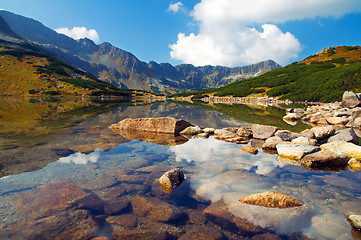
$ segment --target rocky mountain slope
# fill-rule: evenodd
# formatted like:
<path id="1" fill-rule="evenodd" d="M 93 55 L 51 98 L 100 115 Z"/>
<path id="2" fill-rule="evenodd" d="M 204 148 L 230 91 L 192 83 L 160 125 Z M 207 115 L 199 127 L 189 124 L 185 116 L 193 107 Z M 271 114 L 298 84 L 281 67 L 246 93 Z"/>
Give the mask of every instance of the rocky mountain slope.
<path id="1" fill-rule="evenodd" d="M 54 56 L 50 54 L 43 48 L 27 41 L 12 31 L 4 19 L 0 15 L 0 95 L 32 96 L 37 95 L 47 96 L 52 95 L 89 95 L 93 96 L 110 95 L 129 97 L 136 92 L 126 89 L 121 89 L 113 85 L 104 82 L 85 72 L 74 67 Z"/>
<path id="2" fill-rule="evenodd" d="M 232 96 L 243 97 L 253 95 L 275 97 L 297 101 L 320 101 L 327 102 L 340 101 L 344 92 L 347 91 L 361 92 L 361 46 L 339 46 L 324 49 L 300 62 L 293 63 L 285 67 L 274 70 L 255 78 L 229 84 L 220 88 L 209 94 L 219 96 Z"/>
<path id="3" fill-rule="evenodd" d="M 0 11 L 0 16 L 2 16 L 16 34 L 29 41 L 37 44 L 45 48 L 63 59 L 69 63 L 96 76 L 102 80 L 112 84 L 123 88 L 140 89 L 158 92 L 175 92 L 182 90 L 219 87 L 235 81 L 235 79 L 243 79 L 256 76 L 277 68 L 282 67 L 271 60 L 243 67 L 239 67 L 231 68 L 219 66 L 210 66 L 198 67 L 188 64 L 184 64 L 176 66 L 166 63 L 159 64 L 154 62 L 145 63 L 136 58 L 133 54 L 115 47 L 108 43 L 104 43 L 97 45 L 92 41 L 88 39 L 75 40 L 48 28 L 38 21 L 5 11 Z"/>

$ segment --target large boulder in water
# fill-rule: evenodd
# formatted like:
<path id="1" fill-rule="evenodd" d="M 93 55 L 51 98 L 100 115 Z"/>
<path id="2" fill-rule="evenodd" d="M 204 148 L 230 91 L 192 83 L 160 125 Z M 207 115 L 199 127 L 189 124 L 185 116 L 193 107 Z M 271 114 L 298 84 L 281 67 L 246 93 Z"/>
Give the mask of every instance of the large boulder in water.
<path id="1" fill-rule="evenodd" d="M 353 108 L 361 105 L 361 101 L 358 95 L 355 93 L 351 91 L 345 91 L 343 95 L 341 106 L 344 107 Z"/>
<path id="2" fill-rule="evenodd" d="M 173 134 L 177 136 L 179 135 L 181 131 L 192 125 L 192 124 L 184 120 L 177 119 L 169 117 L 161 117 L 159 118 L 149 118 L 125 119 L 116 124 L 111 125 L 110 128 L 115 129 L 120 129 L 132 131 L 142 131 L 149 132 L 164 133 Z"/>

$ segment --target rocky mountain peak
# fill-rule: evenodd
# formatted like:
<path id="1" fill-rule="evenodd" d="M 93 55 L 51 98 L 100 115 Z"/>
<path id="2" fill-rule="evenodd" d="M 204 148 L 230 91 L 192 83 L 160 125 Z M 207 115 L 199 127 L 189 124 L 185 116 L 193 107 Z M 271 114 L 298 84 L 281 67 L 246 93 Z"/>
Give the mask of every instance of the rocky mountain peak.
<path id="1" fill-rule="evenodd" d="M 231 68 L 219 66 L 210 66 L 196 67 L 190 64 L 185 64 L 174 66 L 168 63 L 163 63 L 159 64 L 154 61 L 147 63 L 141 61 L 131 53 L 118 48 L 107 42 L 97 45 L 89 39 L 85 39 L 75 40 L 62 34 L 58 34 L 53 30 L 48 28 L 38 21 L 5 11 L 0 11 L 0 15 L 7 22 L 9 26 L 15 33 L 28 41 L 38 44 L 49 51 L 76 67 L 91 73 L 100 79 L 118 86 L 157 92 L 166 91 L 172 93 L 182 90 L 216 87 L 224 85 L 239 79 L 247 78 L 281 67 L 272 61 L 268 61 L 248 66 L 242 67 Z"/>

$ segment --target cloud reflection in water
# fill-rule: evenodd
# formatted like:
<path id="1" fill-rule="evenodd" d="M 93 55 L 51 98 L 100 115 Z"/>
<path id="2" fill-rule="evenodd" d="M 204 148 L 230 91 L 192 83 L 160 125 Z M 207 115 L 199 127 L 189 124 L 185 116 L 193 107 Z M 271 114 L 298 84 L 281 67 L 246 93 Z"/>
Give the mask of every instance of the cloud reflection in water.
<path id="1" fill-rule="evenodd" d="M 101 152 L 103 152 L 102 150 L 97 148 L 95 151 L 89 154 L 75 153 L 66 157 L 63 157 L 58 160 L 59 162 L 64 163 L 69 163 L 73 162 L 76 164 L 82 164 L 93 163 L 97 162 L 100 156 Z"/>
<path id="2" fill-rule="evenodd" d="M 208 200 L 216 202 L 222 199 L 228 206 L 230 212 L 257 225 L 264 227 L 271 227 L 279 233 L 290 233 L 299 231 L 300 229 L 308 227 L 308 223 L 310 222 L 311 212 L 308 205 L 298 208 L 282 209 L 267 208 L 240 203 L 239 199 L 248 195 L 261 192 L 278 190 L 279 186 L 279 179 L 272 177 L 272 171 L 278 167 L 281 168 L 288 164 L 280 162 L 276 160 L 276 155 L 271 155 L 261 152 L 257 155 L 251 155 L 241 150 L 239 145 L 216 140 L 211 138 L 206 140 L 202 139 L 192 139 L 184 144 L 176 146 L 171 146 L 170 149 L 175 155 L 177 161 L 183 161 L 194 162 L 198 168 L 198 172 L 190 176 L 191 187 L 197 196 L 204 200 Z"/>

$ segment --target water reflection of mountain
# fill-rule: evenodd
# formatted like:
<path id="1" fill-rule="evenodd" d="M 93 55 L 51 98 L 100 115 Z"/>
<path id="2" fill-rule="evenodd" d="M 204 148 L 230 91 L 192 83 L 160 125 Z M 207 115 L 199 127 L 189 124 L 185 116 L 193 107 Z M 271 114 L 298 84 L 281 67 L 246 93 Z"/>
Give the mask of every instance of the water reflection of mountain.
<path id="1" fill-rule="evenodd" d="M 239 105 L 233 107 L 224 105 L 206 106 L 199 104 L 194 104 L 171 102 L 106 102 L 77 99 L 54 99 L 0 98 L 0 105 L 0 177 L 41 168 L 47 164 L 57 160 L 61 157 L 65 157 L 75 152 L 86 153 L 92 152 L 97 148 L 106 151 L 130 140 L 109 130 L 108 126 L 125 118 L 158 117 L 173 117 L 186 120 L 200 126 L 217 128 L 247 125 L 254 122 L 259 123 L 277 125 L 281 128 L 290 126 L 280 120 L 284 112 L 273 108 L 257 109 Z"/>

